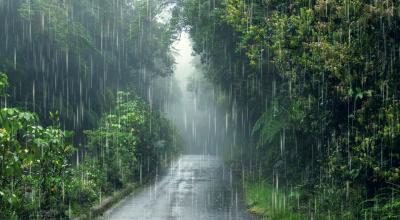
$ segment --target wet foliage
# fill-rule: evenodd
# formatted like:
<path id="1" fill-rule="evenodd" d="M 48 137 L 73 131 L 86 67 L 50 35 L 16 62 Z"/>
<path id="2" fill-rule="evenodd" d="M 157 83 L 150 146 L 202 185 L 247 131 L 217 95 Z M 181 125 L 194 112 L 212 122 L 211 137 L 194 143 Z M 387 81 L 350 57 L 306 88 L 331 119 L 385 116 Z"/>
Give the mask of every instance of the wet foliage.
<path id="1" fill-rule="evenodd" d="M 159 175 L 172 159 L 181 152 L 182 141 L 178 134 L 183 134 L 187 152 L 219 155 L 227 161 L 231 188 L 235 174 L 240 179 L 249 208 L 266 218 L 287 219 L 400 219 L 400 100 L 400 2 L 393 0 L 178 0 L 169 1 L 147 0 L 0 0 L 0 70 L 6 73 L 0 75 L 0 219 L 26 219 L 71 218 L 83 213 L 112 193 L 133 183 L 142 184 Z M 175 68 L 175 41 L 184 38 L 178 47 L 192 47 L 194 60 L 190 69 L 185 63 Z M 189 58 L 182 58 L 179 62 L 189 62 Z M 172 76 L 175 70 L 181 76 Z"/>
<path id="2" fill-rule="evenodd" d="M 158 82 L 171 76 L 174 62 L 170 47 L 177 35 L 172 22 L 162 22 L 158 16 L 168 3 L 163 1 L 89 0 L 76 1 L 42 0 L 0 0 L 0 70 L 6 73 L 0 75 L 0 153 L 0 219 L 60 219 L 76 217 L 81 214 L 88 214 L 89 209 L 117 190 L 123 189 L 131 184 L 143 184 L 162 171 L 179 152 L 181 142 L 173 126 L 160 111 L 167 99 L 166 86 Z"/>
<path id="3" fill-rule="evenodd" d="M 149 106 L 139 98 L 135 97 L 125 92 L 119 92 L 117 96 L 117 104 L 112 113 L 103 115 L 98 129 L 85 132 L 89 141 L 83 158 L 77 160 L 75 165 L 71 163 L 71 157 L 76 150 L 72 145 L 72 132 L 61 130 L 58 118 L 58 113 L 50 113 L 50 118 L 53 122 L 52 126 L 42 127 L 36 114 L 22 111 L 16 108 L 0 108 L 0 123 L 2 127 L 0 131 L 1 156 L 0 203 L 1 210 L 0 217 L 5 219 L 54 218 L 70 218 L 87 212 L 90 207 L 101 201 L 103 197 L 134 182 L 141 184 L 162 170 L 180 151 L 180 140 L 169 121 L 158 112 L 151 112 Z M 7 78 L 5 74 L 1 74 L 1 86 L 7 85 Z"/>
<path id="4" fill-rule="evenodd" d="M 194 48 L 207 68 L 205 75 L 217 86 L 223 90 L 230 106 L 226 111 L 238 141 L 229 144 L 238 157 L 230 159 L 238 162 L 250 176 L 254 174 L 259 180 L 268 179 L 271 184 L 288 189 L 299 188 L 302 192 L 299 210 L 315 216 L 319 213 L 329 213 L 331 217 L 354 219 L 365 218 L 395 219 L 399 217 L 400 152 L 399 147 L 399 90 L 400 80 L 398 72 L 400 68 L 399 55 L 400 7 L 397 1 L 254 1 L 238 0 L 194 1 L 181 1 L 182 26 L 188 29 L 194 42 Z"/>
<path id="5" fill-rule="evenodd" d="M 49 111 L 59 111 L 62 124 L 67 128 L 76 131 L 76 139 L 82 139 L 82 131 L 95 126 L 102 114 L 110 110 L 110 105 L 115 98 L 117 90 L 132 88 L 142 97 L 146 96 L 150 84 L 153 79 L 160 76 L 172 75 L 173 59 L 169 49 L 175 34 L 174 30 L 170 24 L 160 24 L 157 20 L 157 16 L 165 3 L 161 1 L 140 1 L 110 0 L 92 1 L 88 0 L 78 1 L 38 0 L 0 0 L 0 7 L 0 69 L 8 74 L 11 85 L 9 102 L 28 110 L 35 112 L 47 123 L 46 117 Z"/>
<path id="6" fill-rule="evenodd" d="M 53 121 L 53 125 L 47 127 L 43 127 L 39 124 L 37 114 L 22 111 L 15 108 L 1 108 L 0 113 L 0 122 L 2 126 L 0 130 L 1 155 L 0 160 L 1 165 L 0 196 L 0 206 L 1 208 L 0 217 L 6 219 L 11 219 L 24 216 L 25 218 L 38 216 L 47 217 L 61 214 L 57 212 L 66 208 L 65 199 L 65 185 L 69 171 L 69 164 L 68 159 L 75 149 L 67 142 L 71 134 L 63 131 L 59 128 L 58 119 L 56 114 L 49 115 Z M 7 84 L 7 77 L 2 73 L 2 86 Z"/>
<path id="7" fill-rule="evenodd" d="M 138 98 L 133 96 L 129 93 L 123 92 L 119 92 L 117 96 L 117 104 L 115 109 L 112 113 L 104 115 L 101 119 L 100 126 L 95 130 L 85 132 L 89 137 L 88 150 L 89 154 L 93 154 L 97 159 L 98 164 L 109 184 L 114 184 L 110 187 L 104 187 L 105 189 L 116 187 L 120 188 L 124 185 L 132 182 L 138 180 L 142 182 L 158 169 L 165 168 L 171 159 L 180 152 L 180 140 L 176 133 L 174 127 L 164 116 L 157 112 L 151 112 L 148 105 Z"/>

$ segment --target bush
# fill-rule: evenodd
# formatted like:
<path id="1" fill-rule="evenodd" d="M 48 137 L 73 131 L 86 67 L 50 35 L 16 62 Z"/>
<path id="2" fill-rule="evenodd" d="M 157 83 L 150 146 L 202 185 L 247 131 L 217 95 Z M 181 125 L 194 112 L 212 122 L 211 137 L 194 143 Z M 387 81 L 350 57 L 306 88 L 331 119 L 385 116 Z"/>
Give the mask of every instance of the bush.
<path id="1" fill-rule="evenodd" d="M 0 144 L 1 148 L 0 165 L 0 218 L 5 219 L 41 217 L 45 218 L 60 217 L 64 215 L 62 210 L 66 209 L 65 198 L 65 178 L 68 174 L 70 165 L 67 158 L 73 153 L 74 149 L 67 141 L 69 133 L 61 130 L 58 125 L 57 114 L 50 114 L 54 124 L 48 127 L 43 127 L 39 125 L 37 116 L 32 113 L 21 111 L 15 108 L 0 108 Z M 7 85 L 7 78 L 2 75 L 0 85 L 4 91 L 3 85 Z"/>

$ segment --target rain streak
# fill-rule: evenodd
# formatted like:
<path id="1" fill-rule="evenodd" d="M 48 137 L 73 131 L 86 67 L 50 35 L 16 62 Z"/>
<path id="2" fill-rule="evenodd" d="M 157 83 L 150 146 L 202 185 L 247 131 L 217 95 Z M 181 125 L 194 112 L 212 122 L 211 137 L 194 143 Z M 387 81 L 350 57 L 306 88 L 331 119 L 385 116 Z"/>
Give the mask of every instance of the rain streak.
<path id="1" fill-rule="evenodd" d="M 0 219 L 82 219 L 224 220 L 281 219 L 285 220 L 336 219 L 400 220 L 400 2 L 395 0 L 90 0 L 0 0 Z"/>

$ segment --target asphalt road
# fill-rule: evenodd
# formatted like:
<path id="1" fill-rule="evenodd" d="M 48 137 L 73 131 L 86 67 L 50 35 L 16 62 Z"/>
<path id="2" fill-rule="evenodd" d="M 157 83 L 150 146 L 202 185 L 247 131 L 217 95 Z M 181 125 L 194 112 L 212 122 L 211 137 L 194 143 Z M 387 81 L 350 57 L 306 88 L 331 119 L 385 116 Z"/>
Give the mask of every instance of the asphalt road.
<path id="1" fill-rule="evenodd" d="M 185 155 L 175 162 L 166 175 L 158 181 L 129 197 L 107 213 L 105 215 L 104 219 L 129 219 L 140 220 L 144 219 L 155 220 L 169 220 L 173 219 L 182 220 L 209 220 L 252 219 L 245 209 L 239 193 L 232 183 L 232 177 L 229 171 L 217 157 L 196 155 Z"/>

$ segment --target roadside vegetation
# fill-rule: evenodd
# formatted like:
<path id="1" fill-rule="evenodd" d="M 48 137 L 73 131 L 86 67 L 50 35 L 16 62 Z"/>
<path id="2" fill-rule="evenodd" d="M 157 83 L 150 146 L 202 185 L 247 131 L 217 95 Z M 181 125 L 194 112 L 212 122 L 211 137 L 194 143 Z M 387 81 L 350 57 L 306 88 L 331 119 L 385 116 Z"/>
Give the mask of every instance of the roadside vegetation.
<path id="1" fill-rule="evenodd" d="M 49 113 L 53 125 L 42 127 L 36 114 L 9 107 L 0 109 L 0 141 L 1 151 L 0 162 L 1 166 L 0 173 L 0 219 L 31 219 L 72 218 L 83 214 L 90 216 L 89 209 L 114 192 L 134 184 L 139 185 L 146 182 L 150 178 L 168 166 L 170 160 L 174 159 L 180 151 L 180 142 L 171 124 L 159 112 L 152 112 L 147 104 L 138 98 L 126 92 L 119 92 L 114 110 L 110 113 L 103 116 L 97 129 L 86 132 L 88 137 L 88 144 L 83 157 L 78 159 L 74 165 L 72 162 L 77 150 L 72 144 L 73 133 L 61 129 L 57 113 Z M 5 74 L 0 74 L 0 89 L 2 98 L 6 96 L 7 78 Z"/>
<path id="2" fill-rule="evenodd" d="M 301 208 L 299 203 L 300 197 L 299 199 L 300 193 L 293 191 L 287 194 L 283 191 L 277 188 L 266 181 L 260 181 L 254 182 L 248 179 L 245 183 L 244 188 L 246 204 L 247 204 L 249 212 L 264 219 L 278 219 L 287 220 L 291 219 L 304 220 L 308 219 L 305 215 L 300 212 Z M 315 215 L 314 219 L 318 219 Z"/>
<path id="3" fill-rule="evenodd" d="M 268 219 L 400 219 L 400 2 L 395 0 L 187 0 L 166 1 L 88 0 L 71 1 L 49 0 L 0 0 L 0 70 L 7 73 L 0 75 L 0 219 L 34 219 L 69 218 L 80 215 L 112 193 L 129 185 L 140 184 L 160 172 L 179 151 L 180 142 L 175 129 L 160 112 L 179 96 L 172 77 L 174 62 L 171 46 L 181 30 L 187 31 L 192 39 L 194 52 L 201 57 L 203 76 L 212 83 L 202 95 L 213 97 L 220 108 L 201 122 L 208 132 L 214 119 L 213 142 L 224 152 L 232 170 L 241 170 L 245 194 L 250 210 Z M 158 16 L 162 9 L 171 4 L 171 18 L 167 23 Z M 198 83 L 189 84 L 191 91 L 200 92 Z M 217 125 L 224 125 L 217 132 Z"/>
<path id="4" fill-rule="evenodd" d="M 0 75 L 1 105 L 0 116 L 0 219 L 66 219 L 84 214 L 88 217 L 90 208 L 97 205 L 118 190 L 143 184 L 161 171 L 180 150 L 180 141 L 176 134 L 175 129 L 165 117 L 160 113 L 171 97 L 169 87 L 157 82 L 170 82 L 173 66 L 173 60 L 170 47 L 176 36 L 173 25 L 168 22 L 162 23 L 157 17 L 165 1 L 88 0 L 70 1 L 48 0 L 0 0 L 0 70 L 6 73 Z"/>
<path id="5" fill-rule="evenodd" d="M 309 219 L 318 215 L 322 218 L 339 219 L 398 219 L 400 215 L 400 120 L 399 85 L 400 57 L 398 52 L 400 47 L 400 6 L 398 1 L 327 1 L 321 0 L 313 1 L 293 0 L 289 1 L 227 0 L 182 0 L 180 4 L 183 18 L 181 24 L 190 34 L 194 44 L 194 49 L 206 67 L 203 74 L 216 86 L 215 96 L 226 116 L 227 137 L 225 142 L 230 161 L 242 169 L 246 176 L 260 176 L 253 186 L 257 186 L 259 192 L 273 196 L 268 184 L 275 187 L 289 200 L 293 187 L 300 195 L 300 207 L 307 206 L 299 210 L 294 206 L 286 206 L 304 215 Z M 254 190 L 247 190 L 249 199 L 254 200 Z M 267 214 L 273 212 L 269 206 L 261 205 Z"/>

